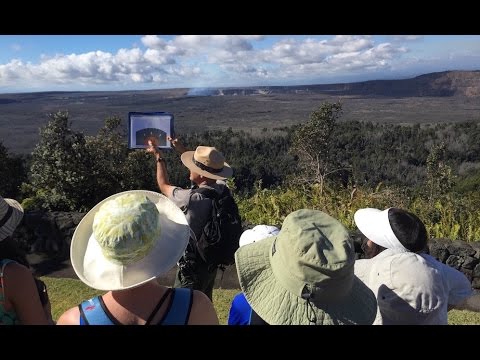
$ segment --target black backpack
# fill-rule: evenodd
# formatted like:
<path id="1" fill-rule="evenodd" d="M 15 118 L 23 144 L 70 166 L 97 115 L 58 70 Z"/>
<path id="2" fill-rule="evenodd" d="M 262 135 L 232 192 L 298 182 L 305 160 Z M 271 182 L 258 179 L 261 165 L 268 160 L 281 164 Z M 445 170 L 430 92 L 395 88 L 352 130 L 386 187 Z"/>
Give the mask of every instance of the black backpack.
<path id="1" fill-rule="evenodd" d="M 216 190 L 205 188 L 198 188 L 193 190 L 194 193 L 198 193 L 212 200 L 212 205 L 211 216 L 204 226 L 202 233 L 196 243 L 197 252 L 207 264 L 224 269 L 225 267 L 234 263 L 234 255 L 239 246 L 239 241 L 242 231 L 242 224 L 237 205 L 228 188 L 226 186 L 223 193 L 219 194 Z"/>

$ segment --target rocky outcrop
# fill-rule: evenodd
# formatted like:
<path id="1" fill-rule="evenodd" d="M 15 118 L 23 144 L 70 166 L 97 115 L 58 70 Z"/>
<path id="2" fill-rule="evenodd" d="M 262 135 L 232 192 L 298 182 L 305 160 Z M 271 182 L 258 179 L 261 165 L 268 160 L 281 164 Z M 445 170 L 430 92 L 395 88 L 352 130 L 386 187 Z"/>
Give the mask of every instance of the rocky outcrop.
<path id="1" fill-rule="evenodd" d="M 42 254 L 60 261 L 68 259 L 70 254 L 69 253 L 71 240 L 76 227 L 86 213 L 30 211 L 25 213 L 24 217 L 24 221 L 15 231 L 14 236 L 24 249 L 28 253 Z"/>
<path id="2" fill-rule="evenodd" d="M 431 255 L 441 261 L 455 268 L 465 274 L 472 283 L 472 287 L 476 289 L 480 289 L 480 242 L 474 242 L 468 243 L 464 241 L 453 241 L 446 239 L 431 239 L 429 247 Z"/>

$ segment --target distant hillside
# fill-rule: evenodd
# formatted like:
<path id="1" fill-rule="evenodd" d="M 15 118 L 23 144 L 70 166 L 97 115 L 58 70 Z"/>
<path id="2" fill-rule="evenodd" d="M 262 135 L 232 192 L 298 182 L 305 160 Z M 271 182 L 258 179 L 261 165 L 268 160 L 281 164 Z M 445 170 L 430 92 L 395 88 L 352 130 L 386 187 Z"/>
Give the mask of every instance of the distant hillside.
<path id="1" fill-rule="evenodd" d="M 0 141 L 14 153 L 31 153 L 39 138 L 39 130 L 48 120 L 47 114 L 67 109 L 72 121 L 72 129 L 95 136 L 107 117 L 119 116 L 127 129 L 128 112 L 168 111 L 175 115 L 174 126 L 178 134 L 192 131 L 229 128 L 254 132 L 301 123 L 307 120 L 310 114 L 324 102 L 342 101 L 344 111 L 341 121 L 355 120 L 388 123 L 427 123 L 472 121 L 480 121 L 480 71 L 454 71 L 428 74 L 405 80 L 381 80 L 342 84 L 293 86 L 192 89 L 165 89 L 142 91 L 48 92 L 12 94 L 0 94 Z"/>
<path id="2" fill-rule="evenodd" d="M 480 71 L 449 71 L 445 72 L 432 73 L 419 76 L 412 79 L 398 80 L 383 80 L 371 81 L 359 83 L 343 84 L 343 90 L 339 84 L 339 91 L 351 94 L 371 95 L 392 96 L 413 97 L 422 96 L 457 96 L 476 97 L 480 96 Z"/>
<path id="3" fill-rule="evenodd" d="M 480 97 L 480 70 L 475 71 L 448 71 L 425 74 L 410 79 L 394 80 L 375 80 L 352 83 L 322 84 L 283 86 L 267 86 L 215 88 L 187 88 L 129 91 L 99 91 L 83 92 L 79 91 L 67 92 L 40 92 L 34 93 L 0 94 L 0 104 L 35 101 L 40 99 L 57 100 L 76 99 L 80 102 L 91 100 L 107 100 L 113 97 L 124 100 L 134 98 L 138 96 L 156 96 L 162 99 L 196 96 L 236 96 L 282 94 L 322 93 L 333 95 L 354 95 L 396 97 L 416 97 L 457 96 Z"/>
<path id="4" fill-rule="evenodd" d="M 193 89 L 188 95 L 238 95 L 304 93 L 325 93 L 339 95 L 386 96 L 384 97 L 418 97 L 455 96 L 480 97 L 480 70 L 478 71 L 450 71 L 425 74 L 410 79 L 396 80 L 376 80 L 353 83 L 325 84 L 321 85 L 289 86 L 256 87 L 244 88 L 233 88 L 207 89 L 203 91 L 198 89 Z"/>

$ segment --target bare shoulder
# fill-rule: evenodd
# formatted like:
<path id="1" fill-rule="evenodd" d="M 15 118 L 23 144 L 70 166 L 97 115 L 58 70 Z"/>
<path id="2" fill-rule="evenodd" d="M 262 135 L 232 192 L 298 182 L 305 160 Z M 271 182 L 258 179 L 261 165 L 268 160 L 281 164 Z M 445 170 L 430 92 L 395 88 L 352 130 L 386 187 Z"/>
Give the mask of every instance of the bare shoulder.
<path id="1" fill-rule="evenodd" d="M 218 317 L 212 302 L 210 300 L 203 292 L 194 289 L 193 298 L 193 302 L 192 306 L 189 320 L 188 325 L 219 325 Z"/>
<path id="2" fill-rule="evenodd" d="M 78 308 L 79 307 L 73 307 L 68 310 L 61 315 L 58 320 L 56 324 L 59 325 L 79 325 L 80 323 L 80 312 Z"/>
<path id="3" fill-rule="evenodd" d="M 33 275 L 30 269 L 23 265 L 15 262 L 7 264 L 4 270 L 4 281 L 6 285 L 6 289 L 12 294 L 20 296 L 20 295 L 25 294 L 31 297 L 31 292 L 36 291 Z"/>
<path id="4" fill-rule="evenodd" d="M 30 299 L 36 295 L 36 289 L 32 273 L 26 266 L 15 262 L 11 262 L 6 265 L 4 269 L 3 279 L 4 289 L 8 302 L 13 304 L 14 307 L 18 307 L 18 302 L 24 299 Z M 17 313 L 20 311 L 17 308 Z"/>
<path id="5" fill-rule="evenodd" d="M 42 306 L 33 275 L 29 268 L 19 263 L 12 263 L 7 265 L 4 270 L 4 289 L 7 299 L 7 303 L 13 307 L 21 323 L 25 325 L 45 325 L 50 324 L 45 310 Z"/>
<path id="6" fill-rule="evenodd" d="M 17 280 L 24 278 L 34 277 L 33 276 L 30 270 L 25 266 L 19 263 L 15 262 L 11 262 L 5 266 L 4 273 L 4 277 L 7 278 L 11 278 Z"/>

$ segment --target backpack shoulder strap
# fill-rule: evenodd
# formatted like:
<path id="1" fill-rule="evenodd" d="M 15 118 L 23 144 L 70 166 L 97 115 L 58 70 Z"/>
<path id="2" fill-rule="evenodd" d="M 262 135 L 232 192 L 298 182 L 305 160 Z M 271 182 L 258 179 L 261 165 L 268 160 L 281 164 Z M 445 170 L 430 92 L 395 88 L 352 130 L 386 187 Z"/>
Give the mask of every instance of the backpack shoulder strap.
<path id="1" fill-rule="evenodd" d="M 100 295 L 84 301 L 79 305 L 80 315 L 80 325 L 118 325 L 118 323 L 112 319 L 111 315 L 106 308 Z"/>
<path id="2" fill-rule="evenodd" d="M 187 204 L 182 207 L 181 209 L 184 213 L 185 215 L 188 212 L 192 197 L 193 194 L 200 194 L 206 198 L 211 199 L 213 204 L 213 200 L 219 197 L 218 192 L 213 189 L 203 187 L 201 188 L 197 187 L 193 189 L 192 190 Z"/>
<path id="3" fill-rule="evenodd" d="M 173 299 L 170 305 L 166 315 L 160 323 L 162 325 L 187 325 L 191 310 L 193 299 L 193 289 L 185 288 L 173 288 Z"/>
<path id="4" fill-rule="evenodd" d="M 200 187 L 193 190 L 192 189 L 192 193 L 198 193 L 208 198 L 213 200 L 219 197 L 220 196 L 216 190 L 204 187 L 202 188 L 201 189 Z"/>
<path id="5" fill-rule="evenodd" d="M 152 320 L 159 310 L 160 308 L 166 300 L 168 296 L 172 291 L 172 288 L 168 288 L 160 299 L 153 311 L 151 313 L 145 324 L 146 325 L 150 325 L 150 324 Z"/>

